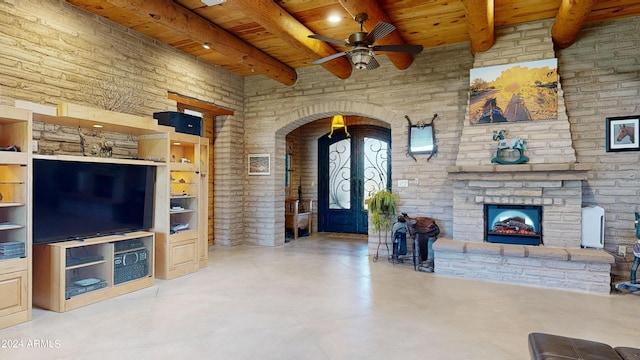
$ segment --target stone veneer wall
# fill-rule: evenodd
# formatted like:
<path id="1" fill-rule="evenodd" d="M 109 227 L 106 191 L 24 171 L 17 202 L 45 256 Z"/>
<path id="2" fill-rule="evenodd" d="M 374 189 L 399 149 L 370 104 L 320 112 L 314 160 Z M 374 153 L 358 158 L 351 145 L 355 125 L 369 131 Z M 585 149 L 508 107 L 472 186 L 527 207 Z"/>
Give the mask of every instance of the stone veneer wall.
<path id="1" fill-rule="evenodd" d="M 121 84 L 138 86 L 141 102 L 129 112 L 137 115 L 151 117 L 153 112 L 176 110 L 176 102 L 167 98 L 169 91 L 211 102 L 235 111 L 235 116 L 218 117 L 216 123 L 213 161 L 215 165 L 212 180 L 214 184 L 215 243 L 226 245 L 243 241 L 237 236 L 238 220 L 238 199 L 243 197 L 243 167 L 234 165 L 243 162 L 243 103 L 244 81 L 242 77 L 201 61 L 178 50 L 103 18 L 86 12 L 62 0 L 34 0 L 0 1 L 0 104 L 13 106 L 16 99 L 49 105 L 67 102 L 96 107 L 95 97 L 100 94 L 97 88 L 112 81 Z M 34 124 L 34 132 L 43 152 L 76 153 L 80 151 L 77 129 Z M 116 143 L 115 156 L 126 157 L 135 152 L 135 141 L 127 134 L 106 134 L 105 138 Z M 85 132 L 91 143 L 99 138 L 99 134 L 90 130 Z"/>
<path id="2" fill-rule="evenodd" d="M 604 252 L 590 249 L 572 248 L 573 249 L 485 243 L 470 243 L 445 239 L 438 239 L 433 246 L 435 254 L 435 270 L 437 274 L 486 281 L 503 282 L 581 292 L 586 292 L 607 295 L 611 290 L 611 279 L 610 274 L 611 264 L 614 260 L 613 256 Z"/>
<path id="3" fill-rule="evenodd" d="M 318 66 L 298 69 L 298 83 L 288 88 L 263 77 L 247 77 L 245 85 L 245 130 L 246 153 L 271 153 L 272 177 L 248 176 L 245 183 L 246 195 L 243 209 L 247 217 L 257 219 L 257 223 L 245 229 L 246 240 L 252 244 L 277 245 L 284 243 L 284 170 L 285 136 L 297 128 L 338 113 L 346 114 L 349 126 L 349 116 L 357 116 L 376 120 L 390 127 L 392 139 L 393 189 L 400 194 L 400 210 L 415 216 L 430 216 L 438 219 L 444 233 L 452 231 L 451 182 L 447 178 L 446 167 L 453 165 L 466 104 L 469 74 L 472 58 L 467 44 L 425 50 L 408 70 L 398 70 L 383 56 L 377 57 L 382 66 L 374 71 L 354 71 L 349 79 L 340 80 Z M 407 122 L 404 116 L 408 115 L 414 123 L 431 120 L 435 112 L 439 115 L 435 123 L 440 152 L 427 163 L 427 156 L 417 156 L 417 162 L 406 156 L 407 136 Z M 309 137 L 305 137 L 301 157 L 307 160 L 302 178 L 304 196 L 317 198 L 317 189 L 310 184 L 317 184 L 317 139 L 330 129 L 326 124 L 325 131 L 313 131 Z M 395 188 L 398 179 L 412 179 L 408 188 Z M 374 251 L 378 234 L 372 234 L 369 242 Z"/>
<path id="4" fill-rule="evenodd" d="M 455 190 L 453 195 L 454 215 L 453 239 L 464 241 L 484 241 L 484 223 L 483 204 L 543 205 L 543 241 L 546 246 L 580 247 L 582 194 L 581 179 L 574 176 L 553 177 L 553 166 L 537 172 L 530 172 L 526 167 L 510 165 L 493 165 L 497 172 L 477 170 L 463 179 L 456 173 L 451 174 Z M 512 137 L 517 135 L 527 141 L 526 155 L 530 158 L 528 164 L 572 164 L 576 161 L 560 78 L 558 96 L 558 115 L 556 119 L 509 123 L 470 125 L 468 113 L 465 119 L 455 170 L 481 169 L 485 166 L 491 166 L 491 158 L 495 155 L 496 143 L 492 141 L 493 130 L 507 129 Z M 496 30 L 496 43 L 490 50 L 477 54 L 474 64 L 474 68 L 546 59 L 555 57 L 550 32 L 552 21 L 540 21 Z"/>
<path id="5" fill-rule="evenodd" d="M 491 159 L 495 156 L 496 142 L 492 141 L 493 130 L 507 129 L 509 133 L 509 137 L 518 136 L 527 141 L 526 155 L 530 158 L 529 163 L 572 163 L 576 161 L 575 152 L 572 146 L 572 138 L 564 100 L 564 93 L 561 86 L 562 80 L 560 78 L 558 90 L 558 114 L 557 119 L 539 120 L 532 122 L 520 122 L 470 125 L 468 110 L 465 114 L 465 119 L 456 161 L 456 166 L 473 165 L 491 165 Z M 500 28 L 495 31 L 496 42 L 489 50 L 476 54 L 473 68 L 517 63 L 556 58 L 551 38 L 550 31 L 553 21 L 549 20 L 521 24 L 516 26 Z"/>
<path id="6" fill-rule="evenodd" d="M 534 180 L 534 172 L 524 172 L 524 174 L 530 174 L 532 178 L 526 179 L 527 175 L 511 179 L 505 178 L 504 174 L 487 173 L 480 175 L 481 179 L 475 180 L 454 180 L 455 193 L 454 198 L 454 208 L 456 212 L 454 218 L 454 240 L 477 242 L 484 242 L 484 204 L 519 205 L 538 205 L 543 207 L 542 228 L 544 246 L 580 248 L 581 232 L 582 185 L 580 180 Z"/>
<path id="7" fill-rule="evenodd" d="M 599 258 L 584 260 L 568 251 L 580 250 L 581 236 L 582 180 L 586 180 L 588 167 L 580 167 L 576 160 L 560 77 L 558 85 L 558 118 L 525 122 L 471 125 L 466 117 L 455 167 L 448 168 L 455 190 L 453 194 L 454 222 L 453 240 L 460 243 L 448 247 L 445 240 L 435 247 L 436 273 L 453 276 L 603 293 L 610 292 L 610 270 L 613 257 L 601 251 L 582 250 Z M 484 243 L 484 204 L 542 205 L 543 247 L 520 246 L 512 247 L 500 244 Z M 476 56 L 474 68 L 551 58 L 555 57 L 550 32 L 552 21 L 542 21 L 496 30 L 496 43 L 491 49 Z M 492 131 L 506 129 L 511 136 L 519 136 L 527 142 L 528 165 L 492 165 L 491 160 L 495 153 L 496 145 L 481 139 L 491 139 Z"/>
<path id="8" fill-rule="evenodd" d="M 637 241 L 634 230 L 634 212 L 640 211 L 640 151 L 606 153 L 605 148 L 605 118 L 615 116 L 634 116 L 640 114 L 640 17 L 631 18 L 585 26 L 571 47 L 558 51 L 560 73 L 565 91 L 566 107 L 570 122 L 573 141 L 579 163 L 592 166 L 589 177 L 583 184 L 583 204 L 588 205 L 598 205 L 605 209 L 605 250 L 617 255 L 619 245 L 625 245 L 627 250 L 626 256 L 617 256 L 613 273 L 623 279 L 629 277 L 629 271 L 634 258 L 629 249 Z"/>

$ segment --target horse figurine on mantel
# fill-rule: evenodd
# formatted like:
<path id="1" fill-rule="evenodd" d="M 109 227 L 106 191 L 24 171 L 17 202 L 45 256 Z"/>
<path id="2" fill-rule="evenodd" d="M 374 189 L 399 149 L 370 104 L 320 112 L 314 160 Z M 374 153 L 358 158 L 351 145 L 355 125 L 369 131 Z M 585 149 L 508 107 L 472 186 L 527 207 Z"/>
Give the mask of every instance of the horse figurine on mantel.
<path id="1" fill-rule="evenodd" d="M 508 130 L 493 130 L 493 140 L 498 142 L 498 146 L 497 150 L 496 155 L 491 161 L 492 163 L 505 164 L 518 164 L 525 163 L 530 159 L 523 154 L 526 149 L 526 142 L 519 137 L 515 137 L 511 139 L 507 139 Z M 501 157 L 503 150 L 513 150 L 518 151 L 519 155 L 518 159 L 512 160 L 506 160 Z"/>

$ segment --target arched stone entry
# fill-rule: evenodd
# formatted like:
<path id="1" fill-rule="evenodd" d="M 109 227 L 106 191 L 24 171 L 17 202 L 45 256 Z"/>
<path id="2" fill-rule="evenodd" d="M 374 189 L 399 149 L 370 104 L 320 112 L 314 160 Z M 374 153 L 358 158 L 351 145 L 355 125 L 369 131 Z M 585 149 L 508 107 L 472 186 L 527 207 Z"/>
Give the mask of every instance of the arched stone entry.
<path id="1" fill-rule="evenodd" d="M 260 220 L 265 222 L 267 229 L 273 224 L 273 236 L 271 244 L 266 238 L 258 244 L 265 245 L 278 246 L 284 244 L 285 239 L 284 224 L 284 204 L 285 200 L 284 187 L 284 174 L 285 168 L 286 146 L 285 138 L 287 134 L 299 127 L 317 120 L 330 117 L 337 113 L 348 116 L 360 116 L 370 118 L 386 124 L 402 122 L 402 115 L 375 104 L 352 101 L 329 101 L 300 107 L 291 111 L 285 115 L 278 118 L 274 127 L 272 169 L 275 175 L 271 184 L 271 191 L 273 195 L 272 206 L 265 206 L 271 208 L 273 215 L 272 224 L 266 224 L 272 219 L 264 218 L 264 214 L 260 215 Z M 251 226 L 262 226 L 257 223 Z"/>

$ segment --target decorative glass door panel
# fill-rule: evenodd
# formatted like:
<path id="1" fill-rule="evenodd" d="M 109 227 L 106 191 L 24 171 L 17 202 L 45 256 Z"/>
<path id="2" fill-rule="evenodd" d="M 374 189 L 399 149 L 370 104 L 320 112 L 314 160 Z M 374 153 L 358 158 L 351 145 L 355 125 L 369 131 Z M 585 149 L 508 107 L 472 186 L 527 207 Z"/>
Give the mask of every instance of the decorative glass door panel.
<path id="1" fill-rule="evenodd" d="M 351 139 L 347 138 L 334 143 L 329 146 L 329 209 L 351 209 Z"/>
<path id="2" fill-rule="evenodd" d="M 387 188 L 388 178 L 388 158 L 390 149 L 390 145 L 388 141 L 381 140 L 374 138 L 364 137 L 364 192 L 363 205 L 366 210 L 367 208 L 366 202 L 370 195 L 380 190 Z"/>
<path id="3" fill-rule="evenodd" d="M 319 141 L 319 154 L 318 225 L 318 231 L 356 233 L 367 233 L 368 219 L 365 201 L 369 194 L 381 188 L 386 188 L 390 181 L 390 129 L 370 126 L 349 126 L 351 137 L 347 137 L 342 133 L 334 134 L 330 140 L 324 135 Z"/>

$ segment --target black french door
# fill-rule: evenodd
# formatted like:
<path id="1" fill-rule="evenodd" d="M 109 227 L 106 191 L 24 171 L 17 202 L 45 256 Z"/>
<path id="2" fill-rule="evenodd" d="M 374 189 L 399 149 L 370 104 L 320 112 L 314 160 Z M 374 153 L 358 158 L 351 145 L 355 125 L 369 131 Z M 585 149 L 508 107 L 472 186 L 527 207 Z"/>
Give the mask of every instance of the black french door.
<path id="1" fill-rule="evenodd" d="M 347 137 L 343 131 L 334 133 L 330 140 L 325 134 L 318 142 L 319 169 L 318 174 L 318 230 L 328 232 L 360 233 L 365 235 L 368 230 L 368 216 L 365 202 L 370 192 L 389 187 L 391 176 L 390 154 L 391 142 L 389 129 L 372 126 L 350 126 L 349 131 L 351 136 Z"/>

